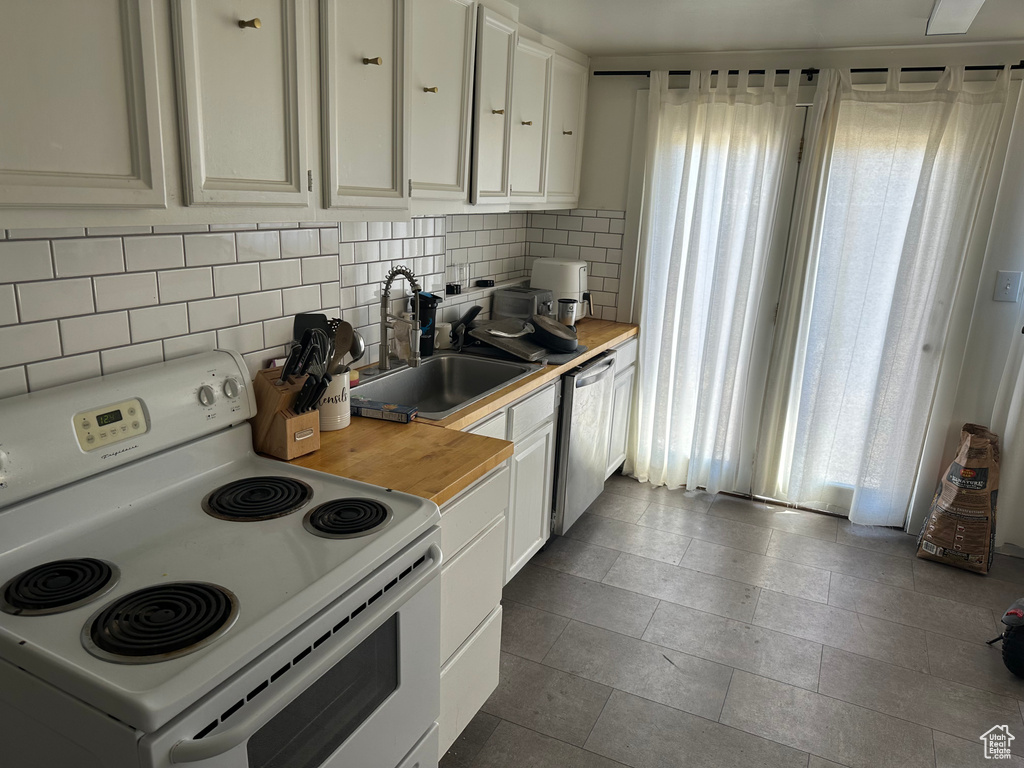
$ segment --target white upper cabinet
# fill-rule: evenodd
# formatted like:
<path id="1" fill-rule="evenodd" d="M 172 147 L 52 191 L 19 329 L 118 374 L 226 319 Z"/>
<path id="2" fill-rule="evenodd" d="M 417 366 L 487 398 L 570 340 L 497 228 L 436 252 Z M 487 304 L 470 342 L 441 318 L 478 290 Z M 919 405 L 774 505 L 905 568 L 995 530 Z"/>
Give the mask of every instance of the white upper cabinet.
<path id="1" fill-rule="evenodd" d="M 548 203 L 575 205 L 578 200 L 582 157 L 583 139 L 582 132 L 585 119 L 587 68 L 556 53 L 553 63 L 551 104 L 550 112 L 546 199 Z"/>
<path id="2" fill-rule="evenodd" d="M 545 184 L 548 138 L 548 116 L 553 50 L 534 42 L 519 37 L 516 50 L 510 134 L 511 200 L 518 202 L 543 202 L 545 198 Z"/>
<path id="3" fill-rule="evenodd" d="M 516 23 L 483 6 L 478 11 L 478 30 L 475 81 L 475 127 L 473 145 L 473 203 L 507 203 L 509 199 L 509 134 L 513 87 L 512 82 L 516 49 Z"/>
<path id="4" fill-rule="evenodd" d="M 411 134 L 411 192 L 413 197 L 443 200 L 468 201 L 469 157 L 475 47 L 475 3 L 471 0 L 408 0 L 411 4 L 411 64 L 410 68 Z"/>
<path id="5" fill-rule="evenodd" d="M 309 30 L 304 3 L 291 0 L 172 0 L 184 193 L 189 204 L 308 206 L 310 199 L 306 133 L 308 76 L 307 42 Z"/>
<path id="6" fill-rule="evenodd" d="M 406 86 L 405 39 L 407 27 L 406 0 L 324 0 L 321 4 L 321 45 L 322 139 L 324 170 L 324 206 L 330 208 L 403 209 L 407 207 L 408 152 L 406 144 Z"/>
<path id="7" fill-rule="evenodd" d="M 27 0 L 6 0 L 0 4 L 0 207 L 47 208 L 152 208 L 166 205 L 157 89 L 153 7 L 151 0 L 48 0 L 44 3 Z"/>

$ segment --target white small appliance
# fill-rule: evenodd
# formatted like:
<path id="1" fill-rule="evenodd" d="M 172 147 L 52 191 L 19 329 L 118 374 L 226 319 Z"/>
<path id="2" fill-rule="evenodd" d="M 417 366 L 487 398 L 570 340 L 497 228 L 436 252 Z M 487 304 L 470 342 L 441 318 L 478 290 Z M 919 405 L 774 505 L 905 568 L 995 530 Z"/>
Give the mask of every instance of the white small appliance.
<path id="1" fill-rule="evenodd" d="M 588 264 L 584 261 L 554 258 L 540 258 L 534 262 L 531 274 L 531 287 L 551 290 L 556 307 L 559 299 L 575 299 L 578 303 L 577 320 L 587 316 L 589 312 L 589 302 L 584 302 L 584 295 L 588 290 Z"/>
<path id="2" fill-rule="evenodd" d="M 0 401 L 0 765 L 22 768 L 313 768 L 437 766 L 439 698 L 440 531 L 437 505 L 417 497 L 254 455 L 249 425 L 256 408 L 245 364 L 235 352 L 215 351 Z"/>

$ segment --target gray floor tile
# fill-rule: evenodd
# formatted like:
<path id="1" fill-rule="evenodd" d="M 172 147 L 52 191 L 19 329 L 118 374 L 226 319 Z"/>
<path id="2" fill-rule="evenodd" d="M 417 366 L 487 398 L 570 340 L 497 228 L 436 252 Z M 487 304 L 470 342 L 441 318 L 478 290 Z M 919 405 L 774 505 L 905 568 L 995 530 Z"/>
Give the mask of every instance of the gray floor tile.
<path id="1" fill-rule="evenodd" d="M 765 554 L 772 531 L 764 527 L 749 525 L 731 520 L 711 516 L 702 511 L 697 511 L 656 504 L 651 504 L 637 522 L 638 525 L 652 528 L 761 554 Z"/>
<path id="2" fill-rule="evenodd" d="M 618 475 L 614 475 L 606 482 L 605 491 L 613 493 L 643 499 L 649 502 L 699 511 L 706 511 L 716 496 L 705 491 L 680 489 L 670 490 L 663 486 L 654 486 L 648 483 L 641 483 L 630 477 Z"/>
<path id="3" fill-rule="evenodd" d="M 694 540 L 679 563 L 681 567 L 733 580 L 811 600 L 824 603 L 828 600 L 830 575 L 829 571 L 698 540 Z"/>
<path id="4" fill-rule="evenodd" d="M 636 637 L 642 635 L 658 603 L 657 599 L 626 590 L 533 565 L 528 563 L 504 588 L 503 595 L 511 600 L 560 615 Z"/>
<path id="5" fill-rule="evenodd" d="M 691 540 L 687 537 L 643 527 L 617 520 L 584 514 L 566 533 L 566 537 L 672 564 L 678 564 Z"/>
<path id="6" fill-rule="evenodd" d="M 913 561 L 905 558 L 776 530 L 772 534 L 766 554 L 773 557 L 908 589 L 914 589 Z"/>
<path id="7" fill-rule="evenodd" d="M 569 623 L 569 619 L 503 598 L 502 606 L 501 651 L 540 662 Z"/>
<path id="8" fill-rule="evenodd" d="M 649 505 L 647 500 L 629 496 L 625 496 L 605 491 L 587 508 L 586 513 L 592 515 L 620 520 L 630 523 L 636 523 Z"/>
<path id="9" fill-rule="evenodd" d="M 740 766 L 763 768 L 806 768 L 808 757 L 805 753 L 759 737 L 615 690 L 586 744 L 586 748 L 636 768 L 736 768 Z"/>
<path id="10" fill-rule="evenodd" d="M 998 612 L 1000 616 L 1013 602 L 1024 594 L 1024 588 L 1012 582 L 999 580 L 991 575 L 981 575 L 936 562 L 919 559 L 913 561 L 914 588 L 921 593 L 942 597 L 960 602 L 983 606 Z"/>
<path id="11" fill-rule="evenodd" d="M 501 653 L 499 685 L 482 707 L 484 712 L 578 746 L 583 745 L 609 697 L 611 688 L 567 674 L 509 654 Z"/>
<path id="12" fill-rule="evenodd" d="M 837 763 L 812 755 L 807 768 L 848 768 Z"/>
<path id="13" fill-rule="evenodd" d="M 891 716 L 745 672 L 735 671 L 720 722 L 854 768 L 929 768 L 933 766 L 932 739 L 930 729 Z"/>
<path id="14" fill-rule="evenodd" d="M 761 590 L 757 587 L 623 553 L 618 559 L 604 579 L 605 584 L 668 601 L 718 615 L 743 621 L 749 621 L 753 615 L 755 605 Z"/>
<path id="15" fill-rule="evenodd" d="M 990 646 L 980 643 L 973 643 L 932 633 L 927 633 L 930 670 L 934 676 L 1024 700 L 1024 681 L 1008 671 L 1002 660 L 1001 643 Z"/>
<path id="16" fill-rule="evenodd" d="M 1004 768 L 1024 768 L 1024 759 L 1015 755 L 1008 760 L 1003 759 L 999 760 L 985 759 L 984 754 L 984 745 L 978 738 L 966 740 L 937 731 L 933 731 L 934 747 L 936 763 L 936 768 L 990 768 L 995 765 Z"/>
<path id="17" fill-rule="evenodd" d="M 647 641 L 706 659 L 811 690 L 817 690 L 822 645 L 817 643 L 749 624 L 717 616 L 663 601 L 658 607 L 643 637 Z"/>
<path id="18" fill-rule="evenodd" d="M 708 514 L 750 524 L 789 532 L 835 542 L 839 519 L 823 514 L 803 511 L 719 494 L 709 509 Z"/>
<path id="19" fill-rule="evenodd" d="M 833 572 L 829 595 L 829 604 L 872 616 L 968 640 L 985 642 L 1000 633 L 996 619 L 989 609 L 881 584 Z"/>
<path id="20" fill-rule="evenodd" d="M 990 577 L 1019 584 L 1024 586 L 1024 557 L 1018 557 L 997 553 L 994 555 L 992 568 L 989 573 Z"/>
<path id="21" fill-rule="evenodd" d="M 819 689 L 821 694 L 964 738 L 976 738 L 995 724 L 1007 724 L 1012 731 L 1024 731 L 1017 700 L 944 680 L 927 674 L 911 671 L 836 649 L 826 647 L 823 652 Z"/>
<path id="22" fill-rule="evenodd" d="M 916 557 L 916 534 L 910 535 L 900 530 L 877 526 L 857 525 L 843 519 L 839 521 L 836 541 L 841 544 L 869 550 L 874 552 L 909 558 Z"/>
<path id="23" fill-rule="evenodd" d="M 478 712 L 451 746 L 440 762 L 439 768 L 472 768 L 479 753 L 499 725 L 500 719 L 483 712 Z"/>
<path id="24" fill-rule="evenodd" d="M 544 660 L 545 665 L 712 720 L 717 720 L 732 676 L 731 668 L 592 626 L 571 622 Z"/>
<path id="25" fill-rule="evenodd" d="M 929 670 L 926 635 L 923 630 L 868 616 L 862 616 L 847 610 L 769 591 L 762 591 L 753 620 L 753 624 L 911 669 L 925 672 Z"/>
<path id="26" fill-rule="evenodd" d="M 596 581 L 601 581 L 620 554 L 619 550 L 602 547 L 571 538 L 553 536 L 545 549 L 534 556 L 531 563 Z"/>
<path id="27" fill-rule="evenodd" d="M 488 741 L 473 764 L 473 768 L 554 768 L 620 768 L 622 764 L 553 738 L 502 720 L 497 729 Z"/>

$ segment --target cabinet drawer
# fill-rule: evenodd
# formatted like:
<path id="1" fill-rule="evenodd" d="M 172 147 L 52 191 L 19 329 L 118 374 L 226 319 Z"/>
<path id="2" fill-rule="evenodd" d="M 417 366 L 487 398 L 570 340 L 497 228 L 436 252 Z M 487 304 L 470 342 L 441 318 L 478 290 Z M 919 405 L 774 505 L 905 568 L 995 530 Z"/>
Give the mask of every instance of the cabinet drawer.
<path id="1" fill-rule="evenodd" d="M 631 366 L 635 365 L 638 352 L 638 342 L 635 337 L 630 340 L 614 348 L 616 358 L 615 367 L 616 375 L 620 373 Z"/>
<path id="2" fill-rule="evenodd" d="M 499 674 L 502 608 L 497 606 L 470 638 L 441 670 L 440 687 L 440 697 L 441 701 L 439 723 L 440 736 L 439 757 L 443 756 L 496 688 Z"/>
<path id="3" fill-rule="evenodd" d="M 514 441 L 526 435 L 536 426 L 555 413 L 557 405 L 557 382 L 549 385 L 539 392 L 508 408 L 511 423 L 508 439 Z"/>
<path id="4" fill-rule="evenodd" d="M 476 424 L 465 430 L 470 433 L 504 440 L 506 439 L 507 419 L 506 411 L 502 411 Z"/>
<path id="5" fill-rule="evenodd" d="M 502 516 L 494 521 L 484 532 L 441 569 L 441 644 L 440 663 L 444 663 L 500 601 L 504 578 L 505 532 L 505 518 Z"/>
<path id="6" fill-rule="evenodd" d="M 440 525 L 442 533 L 441 545 L 446 563 L 450 562 L 462 549 L 469 542 L 496 517 L 503 514 L 507 508 L 509 488 L 509 469 L 505 465 L 488 478 L 480 482 L 473 488 L 446 505 L 442 510 L 442 517 Z"/>

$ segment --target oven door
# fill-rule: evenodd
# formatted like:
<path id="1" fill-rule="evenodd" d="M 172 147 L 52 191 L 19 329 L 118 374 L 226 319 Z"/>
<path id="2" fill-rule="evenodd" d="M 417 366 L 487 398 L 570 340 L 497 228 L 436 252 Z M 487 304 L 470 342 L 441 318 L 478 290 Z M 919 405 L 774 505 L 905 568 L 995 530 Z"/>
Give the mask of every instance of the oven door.
<path id="1" fill-rule="evenodd" d="M 186 766 L 193 768 L 396 768 L 432 727 L 439 714 L 439 573 L 441 561 L 437 528 L 215 692 L 155 734 L 141 739 L 141 764 L 155 768 Z"/>

